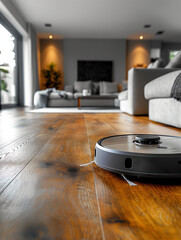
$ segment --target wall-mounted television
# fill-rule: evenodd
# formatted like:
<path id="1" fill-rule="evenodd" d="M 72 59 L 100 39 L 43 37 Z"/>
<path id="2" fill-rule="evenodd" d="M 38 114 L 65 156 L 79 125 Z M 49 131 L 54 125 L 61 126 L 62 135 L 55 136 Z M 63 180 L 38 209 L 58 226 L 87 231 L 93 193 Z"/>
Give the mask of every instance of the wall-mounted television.
<path id="1" fill-rule="evenodd" d="M 95 82 L 103 81 L 107 81 L 111 82 L 113 77 L 112 71 L 113 65 L 112 61 L 92 61 L 82 60 L 78 60 L 78 78 L 77 76 L 78 81 L 84 81 L 91 80 Z"/>

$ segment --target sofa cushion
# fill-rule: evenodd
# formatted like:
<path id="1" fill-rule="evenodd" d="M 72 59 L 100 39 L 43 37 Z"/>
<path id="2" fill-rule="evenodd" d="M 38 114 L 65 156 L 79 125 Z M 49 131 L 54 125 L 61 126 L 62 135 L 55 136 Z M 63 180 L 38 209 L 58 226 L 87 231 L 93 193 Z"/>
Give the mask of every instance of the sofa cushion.
<path id="1" fill-rule="evenodd" d="M 69 92 L 65 92 L 66 96 L 65 94 L 66 98 L 61 98 L 61 96 L 57 93 L 59 92 L 51 92 L 49 96 L 49 99 L 73 99 L 74 97 L 73 93 Z"/>
<path id="2" fill-rule="evenodd" d="M 90 80 L 88 81 L 75 81 L 74 84 L 74 88 L 75 92 L 81 92 L 85 89 L 89 89 L 87 90 L 91 91 L 92 83 Z"/>
<path id="3" fill-rule="evenodd" d="M 104 82 L 100 82 L 100 94 L 110 93 L 114 93 L 118 92 L 118 88 L 117 83 L 113 82 L 106 82 L 102 81 Z"/>
<path id="4" fill-rule="evenodd" d="M 144 91 L 144 95 L 146 99 L 161 98 L 169 98 L 171 94 L 171 90 L 174 82 L 176 78 L 181 72 L 181 70 L 176 70 L 178 71 L 171 72 L 163 75 L 153 80 L 147 84 L 145 86 Z"/>
<path id="5" fill-rule="evenodd" d="M 180 68 L 181 66 L 181 51 L 179 51 L 174 58 L 171 59 L 169 63 L 164 67 L 166 68 Z"/>
<path id="6" fill-rule="evenodd" d="M 74 94 L 74 98 L 82 97 L 83 95 L 83 93 L 81 92 L 77 92 L 75 93 Z"/>
<path id="7" fill-rule="evenodd" d="M 177 99 L 175 100 L 181 101 L 181 73 L 180 73 L 175 80 L 171 90 L 171 97 Z"/>
<path id="8" fill-rule="evenodd" d="M 101 93 L 100 96 L 105 96 L 118 97 L 118 94 L 120 93 Z"/>

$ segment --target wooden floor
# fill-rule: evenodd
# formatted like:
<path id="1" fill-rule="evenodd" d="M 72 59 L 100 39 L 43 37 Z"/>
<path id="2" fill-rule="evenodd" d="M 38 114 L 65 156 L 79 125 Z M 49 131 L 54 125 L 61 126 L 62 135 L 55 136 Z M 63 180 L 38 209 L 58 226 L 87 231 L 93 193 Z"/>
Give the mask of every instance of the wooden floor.
<path id="1" fill-rule="evenodd" d="M 113 113 L 99 114 L 48 114 L 28 113 L 21 109 L 13 109 L 11 110 L 1 110 L 0 115 L 0 240 L 25 240 L 40 239 L 44 240 L 65 239 L 104 239 L 112 240 L 117 239 L 131 240 L 136 239 L 151 240 L 172 240 L 181 239 L 181 184 L 180 180 L 169 182 L 131 179 L 138 185 L 131 186 L 119 175 L 100 169 L 94 163 L 88 166 L 80 167 L 81 164 L 93 161 L 95 143 L 102 137 L 117 134 L 142 133 L 165 134 L 181 136 L 181 130 L 149 121 L 147 117 L 133 117 L 126 114 Z"/>

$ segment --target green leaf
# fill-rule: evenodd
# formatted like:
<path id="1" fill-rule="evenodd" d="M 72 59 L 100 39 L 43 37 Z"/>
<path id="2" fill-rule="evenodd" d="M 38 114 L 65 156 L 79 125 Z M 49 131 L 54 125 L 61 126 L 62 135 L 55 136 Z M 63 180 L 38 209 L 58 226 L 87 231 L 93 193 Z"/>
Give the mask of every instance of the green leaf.
<path id="1" fill-rule="evenodd" d="M 7 87 L 7 82 L 6 84 L 5 80 L 1 80 L 1 90 L 3 90 L 7 92 L 8 92 Z"/>
<path id="2" fill-rule="evenodd" d="M 4 73 L 9 73 L 9 71 L 5 69 L 1 68 L 0 67 L 0 71 Z"/>
<path id="3" fill-rule="evenodd" d="M 59 85 L 61 85 L 61 72 L 55 70 L 55 65 L 56 67 L 55 63 L 51 62 L 53 63 L 50 63 L 47 67 L 47 69 L 43 69 L 42 72 L 42 74 L 45 80 L 45 84 L 46 88 L 58 88 Z"/>

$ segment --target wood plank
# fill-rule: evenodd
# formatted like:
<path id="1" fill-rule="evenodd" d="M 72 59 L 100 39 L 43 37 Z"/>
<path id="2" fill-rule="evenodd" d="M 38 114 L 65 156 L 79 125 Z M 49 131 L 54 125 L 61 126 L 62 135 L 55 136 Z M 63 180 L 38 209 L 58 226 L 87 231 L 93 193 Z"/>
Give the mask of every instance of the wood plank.
<path id="1" fill-rule="evenodd" d="M 53 122 L 42 124 L 41 129 L 40 126 L 36 129 L 33 128 L 31 131 L 33 133 L 29 134 L 30 130 L 28 126 L 29 131 L 23 129 L 21 130 L 27 133 L 15 141 L 0 150 L 0 193 L 4 191 L 4 190 L 13 180 L 26 166 L 40 150 L 49 139 L 52 135 L 54 135 L 58 128 L 59 126 L 60 128 L 62 124 L 65 120 L 63 116 L 60 118 L 54 119 Z"/>
<path id="2" fill-rule="evenodd" d="M 82 163 L 89 162 L 91 159 L 87 137 L 84 116 L 79 114 L 73 118 L 68 115 L 63 115 L 66 119 L 57 132 L 49 140 L 40 151 L 0 196 L 1 206 L 0 218 L 1 222 L 1 239 L 33 239 L 33 237 L 36 239 L 102 239 L 102 232 L 94 184 L 94 178 L 92 170 L 92 166 L 82 167 L 78 167 Z"/>
<path id="3" fill-rule="evenodd" d="M 106 239 L 181 239 L 181 224 L 179 220 L 181 216 L 181 198 L 177 198 L 181 196 L 181 188 L 177 184 L 181 183 L 180 181 L 174 182 L 173 183 L 157 182 L 154 184 L 151 182 L 138 181 L 135 177 L 134 180 L 137 184 L 137 186 L 131 187 L 123 179 L 120 175 L 108 172 L 94 165 L 94 169 L 96 185 L 96 190 L 98 194 L 99 203 L 104 232 L 105 232 Z M 156 133 L 156 128 L 159 127 L 159 132 L 163 134 L 171 133 L 175 135 L 180 135 L 180 129 L 170 128 L 156 124 L 142 118 L 125 115 L 114 114 L 114 116 L 102 115 L 93 115 L 93 121 L 91 121 L 92 116 L 86 114 L 86 123 L 92 157 L 93 159 L 95 143 L 98 139 L 103 137 L 116 134 L 125 134 L 129 128 L 133 133 L 137 132 L 148 133 Z M 95 122 L 98 127 L 94 132 Z"/>
<path id="4" fill-rule="evenodd" d="M 1 116 L 0 123 L 0 149 L 17 140 L 17 139 L 32 133 L 33 132 L 38 132 L 40 128 L 48 128 L 47 125 L 47 117 L 49 120 L 48 124 L 50 129 L 52 127 L 51 125 L 57 122 L 57 114 L 52 114 L 51 117 L 46 115 L 39 115 L 39 117 L 38 118 L 33 115 L 35 114 L 24 114 L 20 119 L 14 118 L 14 115 L 11 115 L 10 120 L 8 114 L 6 114 L 4 119 L 3 120 Z"/>

